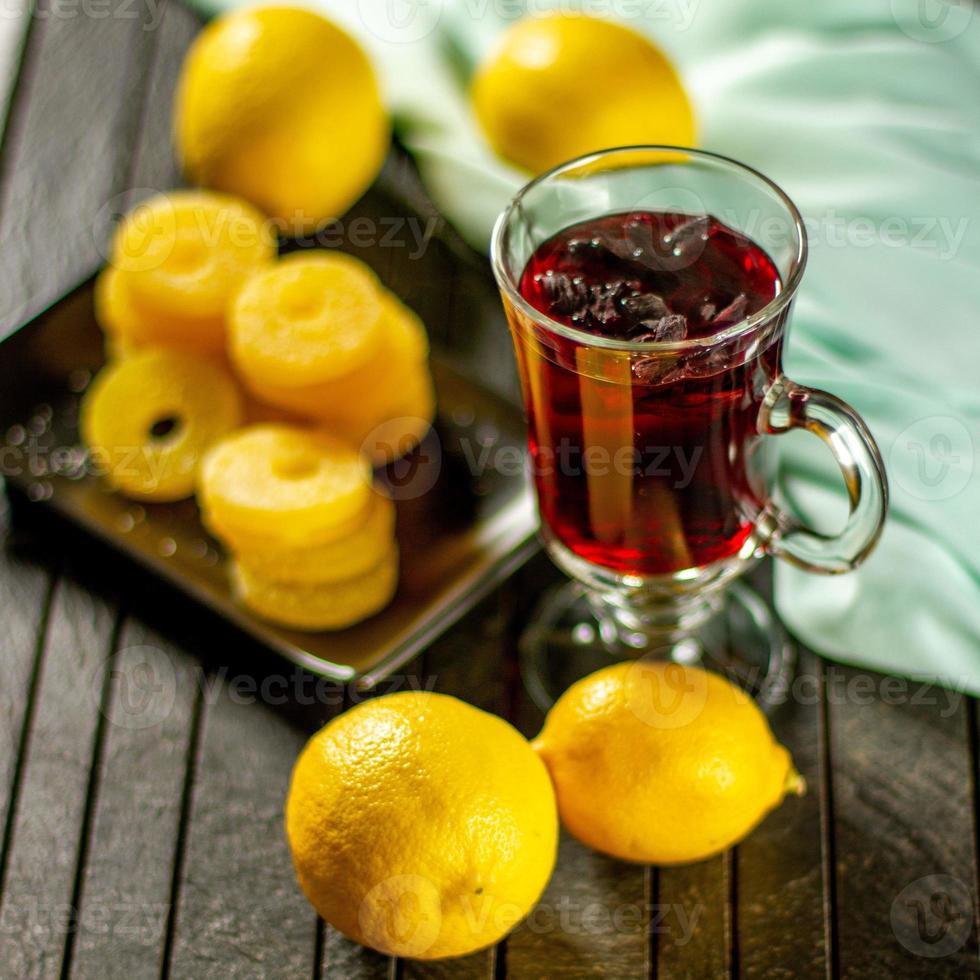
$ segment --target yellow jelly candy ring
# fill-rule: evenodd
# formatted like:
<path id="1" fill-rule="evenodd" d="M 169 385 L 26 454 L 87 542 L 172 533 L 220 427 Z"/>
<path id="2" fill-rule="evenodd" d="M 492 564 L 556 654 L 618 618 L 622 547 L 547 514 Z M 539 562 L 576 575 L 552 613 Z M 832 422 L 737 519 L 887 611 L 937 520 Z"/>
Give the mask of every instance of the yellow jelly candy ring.
<path id="1" fill-rule="evenodd" d="M 296 583 L 321 583 L 334 582 L 364 574 L 380 563 L 392 546 L 395 515 L 395 508 L 390 498 L 381 494 L 375 494 L 364 522 L 348 535 L 332 543 L 304 548 L 264 548 L 259 540 L 236 537 L 229 538 L 226 543 L 235 552 L 238 562 L 257 578 Z"/>
<path id="2" fill-rule="evenodd" d="M 223 319 L 229 301 L 248 276 L 275 258 L 278 244 L 273 230 L 258 211 L 236 197 L 205 191 L 180 191 L 156 196 L 134 208 L 119 225 L 113 243 L 110 263 L 125 276 L 125 281 L 139 305 L 160 316 L 188 317 L 194 320 Z"/>
<path id="3" fill-rule="evenodd" d="M 377 613 L 390 602 L 396 591 L 398 575 L 398 551 L 393 545 L 381 563 L 367 573 L 342 581 L 326 584 L 311 584 L 283 583 L 258 577 L 240 563 L 234 565 L 232 571 L 234 584 L 243 603 L 263 618 L 294 629 L 306 631 L 335 630 L 346 628 Z"/>
<path id="4" fill-rule="evenodd" d="M 229 315 L 230 351 L 238 368 L 247 380 L 275 387 L 318 384 L 340 377 L 370 360 L 382 339 L 381 322 L 382 302 L 374 275 L 360 262 L 330 253 L 293 257 L 251 277 L 233 302 Z"/>
<path id="5" fill-rule="evenodd" d="M 216 521 L 247 534 L 267 535 L 277 532 L 299 544 L 319 542 L 342 530 L 365 511 L 371 497 L 370 466 L 356 451 L 324 433 L 281 424 L 259 424 L 242 429 L 217 444 L 202 462 L 199 490 L 203 510 Z"/>
<path id="6" fill-rule="evenodd" d="M 129 343 L 139 342 L 141 332 L 141 321 L 129 297 L 126 293 L 120 271 L 111 266 L 107 266 L 100 271 L 95 281 L 94 292 L 94 311 L 96 320 L 101 328 L 111 339 Z"/>
<path id="7" fill-rule="evenodd" d="M 435 417 L 436 407 L 435 393 L 429 376 L 425 376 L 403 393 L 403 397 L 390 407 L 383 419 L 337 419 L 331 425 L 331 431 L 371 461 L 374 466 L 383 465 L 410 452 L 425 437 Z"/>
<path id="8" fill-rule="evenodd" d="M 421 364 L 412 369 L 406 370 L 399 383 L 376 393 L 374 398 L 351 399 L 345 402 L 338 401 L 333 406 L 328 418 L 323 419 L 324 427 L 337 430 L 350 429 L 366 431 L 392 418 L 414 411 L 418 411 L 432 403 L 432 380 L 427 364 Z"/>
<path id="9" fill-rule="evenodd" d="M 336 428 L 370 428 L 403 410 L 404 406 L 422 400 L 422 394 L 430 384 L 428 365 L 424 362 L 405 366 L 398 377 L 383 385 L 362 386 L 359 391 L 352 390 L 339 393 L 331 384 L 292 389 L 272 388 L 249 383 L 249 390 L 260 400 L 318 424 L 329 430 Z"/>
<path id="10" fill-rule="evenodd" d="M 82 403 L 80 425 L 82 439 L 89 447 L 92 470 L 103 472 L 110 483 L 127 495 L 148 500 L 173 501 L 193 494 L 197 467 L 209 446 L 240 424 L 242 411 L 240 395 L 232 378 L 222 367 L 208 359 L 181 352 L 148 349 L 111 364 L 100 372 L 86 393 Z"/>
<path id="11" fill-rule="evenodd" d="M 337 407 L 380 404 L 404 387 L 407 380 L 422 370 L 429 350 L 427 333 L 421 319 L 392 293 L 385 291 L 382 295 L 381 339 L 376 350 L 364 364 L 345 375 L 319 385 L 281 387 L 264 384 L 261 380 L 246 378 L 246 383 L 258 398 L 313 420 L 328 421 L 339 413 Z M 387 409 L 381 407 L 371 415 L 376 418 L 383 415 Z"/>
<path id="12" fill-rule="evenodd" d="M 278 551 L 300 550 L 328 546 L 346 539 L 357 531 L 365 521 L 369 506 L 336 524 L 311 533 L 303 527 L 297 528 L 285 522 L 280 522 L 261 533 L 228 521 L 224 515 L 211 509 L 204 499 L 202 488 L 198 485 L 198 501 L 202 523 L 218 540 L 224 542 L 231 550 Z"/>
<path id="13" fill-rule="evenodd" d="M 226 348 L 224 318 L 179 317 L 142 308 L 128 286 L 126 274 L 114 267 L 106 266 L 96 280 L 94 301 L 96 320 L 106 334 L 106 345 L 109 355 L 115 357 L 143 347 L 167 347 L 205 354 L 222 354 Z"/>

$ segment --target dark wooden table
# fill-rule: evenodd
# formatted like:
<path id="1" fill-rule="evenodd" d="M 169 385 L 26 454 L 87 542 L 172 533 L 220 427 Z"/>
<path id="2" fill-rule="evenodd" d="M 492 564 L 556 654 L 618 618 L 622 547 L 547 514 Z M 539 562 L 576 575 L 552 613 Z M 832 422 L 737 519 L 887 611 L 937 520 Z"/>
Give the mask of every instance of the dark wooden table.
<path id="1" fill-rule="evenodd" d="M 962 977 L 977 975 L 977 713 L 974 701 L 943 690 L 833 666 L 803 651 L 794 699 L 775 714 L 774 725 L 811 785 L 809 796 L 789 802 L 732 852 L 693 867 L 660 870 L 620 864 L 563 838 L 557 871 L 537 913 L 498 948 L 452 963 L 392 962 L 356 946 L 319 922 L 294 884 L 282 829 L 282 803 L 293 758 L 309 734 L 358 695 L 293 670 L 34 506 L 19 505 L 4 514 L 0 574 L 0 977 L 19 978 L 460 977 Z M 178 5 L 110 0 L 108 6 L 43 2 L 30 20 L 9 3 L 0 22 L 0 95 L 7 106 L 0 185 L 0 336 L 96 267 L 115 203 L 128 187 L 166 189 L 177 182 L 168 139 L 171 94 L 179 61 L 199 23 Z M 537 559 L 391 683 L 431 684 L 509 717 L 530 734 L 541 721 L 518 684 L 514 642 L 532 600 L 555 574 Z M 443 342 L 474 345 L 506 386 L 512 371 L 498 311 L 478 308 L 453 271 L 420 276 L 392 249 L 390 276 L 421 313 L 450 324 Z"/>

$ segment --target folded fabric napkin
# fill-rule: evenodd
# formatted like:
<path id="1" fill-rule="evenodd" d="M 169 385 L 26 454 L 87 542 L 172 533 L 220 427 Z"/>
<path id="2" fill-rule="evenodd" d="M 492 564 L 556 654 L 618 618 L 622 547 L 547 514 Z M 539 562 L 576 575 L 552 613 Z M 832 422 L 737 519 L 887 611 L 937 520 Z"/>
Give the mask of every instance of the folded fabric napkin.
<path id="1" fill-rule="evenodd" d="M 777 562 L 775 593 L 779 614 L 799 639 L 828 656 L 886 672 L 929 679 L 980 695 L 980 476 L 976 462 L 980 423 L 980 11 L 965 0 L 825 0 L 818 4 L 788 4 L 774 0 L 651 0 L 647 3 L 582 1 L 579 9 L 620 18 L 652 38 L 672 56 L 695 103 L 703 147 L 748 163 L 775 179 L 799 205 L 810 230 L 811 257 L 795 311 L 785 370 L 797 381 L 831 390 L 851 403 L 866 418 L 885 456 L 892 485 L 889 524 L 875 553 L 856 574 L 818 578 Z M 454 0 L 310 0 L 313 6 L 350 30 L 370 50 L 382 75 L 401 139 L 413 153 L 434 202 L 471 243 L 485 248 L 494 218 L 527 177 L 494 158 L 477 129 L 467 101 L 467 74 L 520 4 Z M 841 478 L 817 439 L 792 435 L 780 440 L 783 490 L 815 526 L 831 531 L 845 509 Z M 208 14 L 235 5 L 235 0 L 196 0 Z M 532 13 L 556 5 L 546 0 L 525 0 Z"/>

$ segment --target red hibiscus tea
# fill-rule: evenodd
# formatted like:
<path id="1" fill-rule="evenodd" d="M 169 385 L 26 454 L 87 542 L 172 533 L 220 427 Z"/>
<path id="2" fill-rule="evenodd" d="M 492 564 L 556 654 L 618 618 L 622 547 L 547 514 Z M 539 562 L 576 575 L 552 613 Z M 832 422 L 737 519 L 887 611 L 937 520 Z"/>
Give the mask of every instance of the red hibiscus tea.
<path id="1" fill-rule="evenodd" d="M 725 343 L 702 346 L 676 343 L 717 336 L 765 307 L 781 288 L 777 267 L 763 249 L 714 217 L 668 212 L 635 211 L 608 215 L 566 228 L 540 245 L 529 258 L 520 280 L 520 293 L 531 306 L 558 322 L 597 337 L 596 347 L 553 334 L 522 337 L 516 345 L 526 400 L 532 461 L 541 514 L 549 534 L 580 558 L 623 574 L 664 575 L 730 558 L 747 543 L 765 498 L 765 468 L 757 424 L 762 397 L 780 370 L 782 325 L 751 345 Z M 676 346 L 622 351 L 623 342 L 655 341 Z M 608 338 L 617 343 L 604 348 L 598 338 Z"/>

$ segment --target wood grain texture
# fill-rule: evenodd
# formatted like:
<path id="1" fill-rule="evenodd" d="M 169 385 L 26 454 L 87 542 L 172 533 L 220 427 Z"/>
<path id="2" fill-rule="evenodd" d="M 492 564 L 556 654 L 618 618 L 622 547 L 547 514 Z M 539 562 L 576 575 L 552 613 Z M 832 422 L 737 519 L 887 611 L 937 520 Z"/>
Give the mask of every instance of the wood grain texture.
<path id="1" fill-rule="evenodd" d="M 0 831 L 5 842 L 11 828 L 9 824 L 12 797 L 17 789 L 16 785 L 25 737 L 25 723 L 28 718 L 41 644 L 41 635 L 54 579 L 53 573 L 47 568 L 19 559 L 14 551 L 10 533 L 8 509 L 0 501 L 0 607 L 3 611 L 3 628 L 0 632 L 0 663 L 3 673 L 3 681 L 0 685 Z"/>
<path id="2" fill-rule="evenodd" d="M 106 16 L 68 15 L 57 7 L 57 0 L 44 0 L 39 4 L 6 135 L 0 203 L 0 338 L 93 270 L 104 250 L 113 198 L 123 190 L 142 101 L 145 67 L 155 36 L 140 19 L 143 11 L 124 0 L 112 0 Z"/>
<path id="3" fill-rule="evenodd" d="M 325 934 L 323 957 L 320 974 L 323 980 L 394 980 L 396 973 L 396 962 L 390 958 L 352 942 L 335 930 L 327 928 Z"/>
<path id="4" fill-rule="evenodd" d="M 124 624 L 113 659 L 106 715 L 107 721 L 92 826 L 79 900 L 79 918 L 71 966 L 73 978 L 134 980 L 159 977 L 164 956 L 171 897 L 171 880 L 177 856 L 179 821 L 200 671 L 197 661 L 137 620 L 130 619 Z"/>
<path id="5" fill-rule="evenodd" d="M 103 716 L 101 712 L 115 616 L 108 603 L 71 578 L 62 578 L 56 588 L 45 640 L 30 729 L 4 875 L 2 911 L 4 927 L 0 932 L 0 962 L 9 977 L 54 978 L 60 975 L 63 955 L 73 929 L 76 869 L 84 838 L 84 826 L 92 766 Z"/>
<path id="6" fill-rule="evenodd" d="M 574 978 L 596 976 L 625 978 L 646 976 L 650 969 L 648 933 L 649 915 L 647 882 L 644 867 L 623 863 L 588 849 L 563 831 L 554 874 L 534 913 L 508 937 L 506 955 L 507 976 L 518 978 Z M 519 598 L 512 623 L 511 658 L 516 656 L 515 638 L 541 591 L 555 581 L 555 573 L 545 559 L 537 559 L 516 575 L 514 587 Z M 515 692 L 511 713 L 518 728 L 530 738 L 539 731 L 544 718 L 520 686 Z"/>
<path id="7" fill-rule="evenodd" d="M 400 976 L 416 980 L 471 980 L 490 980 L 494 975 L 497 952 L 496 946 L 461 957 L 430 961 L 417 961 L 407 960 L 400 963 Z"/>
<path id="8" fill-rule="evenodd" d="M 112 724 L 98 714 L 106 663 L 86 675 L 68 661 L 63 647 L 78 644 L 79 654 L 91 657 L 90 646 L 106 648 L 109 613 L 80 586 L 68 582 L 59 592 L 44 659 L 21 796 L 23 807 L 11 839 L 7 915 L 20 903 L 33 901 L 37 916 L 47 917 L 31 940 L 26 932 L 15 949 L 6 949 L 27 975 L 50 976 L 72 968 L 73 976 L 158 976 L 166 922 L 175 831 L 172 809 L 184 777 L 181 741 L 187 737 L 186 713 L 172 716 L 167 741 L 158 741 L 120 716 L 127 683 L 137 680 L 140 669 L 124 651 L 111 682 Z M 127 168 L 146 77 L 143 65 L 155 39 L 142 10 L 116 5 L 97 18 L 42 4 L 37 15 L 4 150 L 3 214 L 0 241 L 16 241 L 16 249 L 4 248 L 0 268 L 8 326 L 69 286 L 97 261 L 102 243 L 97 219 L 110 197 L 120 188 Z M 37 861 L 43 830 L 60 835 L 43 882 L 32 881 L 24 862 Z M 90 756 L 104 731 L 109 759 L 89 773 Z M 71 763 L 75 771 L 59 778 L 53 768 Z M 17 683 L 19 659 L 12 655 L 10 667 Z M 165 765 L 173 752 L 178 757 L 176 772 Z M 91 795 L 104 782 L 101 806 Z M 15 621 L 31 614 L 26 600 Z M 27 589 L 33 577 L 25 571 L 20 580 Z M 71 628 L 82 633 L 73 641 L 65 636 Z M 75 868 L 76 855 L 86 866 Z"/>
<path id="9" fill-rule="evenodd" d="M 500 715 L 507 714 L 512 679 L 508 673 L 509 618 L 513 609 L 512 584 L 508 583 L 481 603 L 452 630 L 432 644 L 426 651 L 420 664 L 419 677 L 420 686 L 458 697 L 484 710 Z"/>
<path id="10" fill-rule="evenodd" d="M 794 763 L 807 782 L 808 790 L 803 798 L 790 797 L 738 847 L 735 865 L 737 881 L 737 946 L 740 976 L 748 978 L 825 977 L 828 967 L 829 901 L 824 902 L 824 848 L 825 830 L 821 802 L 824 774 L 822 746 L 822 697 L 820 668 L 814 655 L 804 651 L 799 654 L 798 670 L 785 703 L 774 710 L 770 718 L 776 740 L 791 747 Z"/>
<path id="11" fill-rule="evenodd" d="M 211 978 L 291 978 L 312 975 L 316 920 L 296 884 L 283 826 L 284 804 L 292 765 L 307 736 L 264 699 L 279 699 L 279 693 L 262 695 L 262 677 L 236 665 L 223 675 L 211 675 L 205 686 L 201 737 L 173 938 L 172 975 L 176 977 Z"/>
<path id="12" fill-rule="evenodd" d="M 826 694 L 830 728 L 837 908 L 838 965 L 841 976 L 855 978 L 891 976 L 965 977 L 977 975 L 975 828 L 971 814 L 971 762 L 968 746 L 968 714 L 963 696 L 922 682 L 898 680 L 852 668 L 826 667 Z"/>
<path id="13" fill-rule="evenodd" d="M 507 975 L 514 978 L 645 977 L 649 970 L 647 931 L 649 916 L 644 868 L 623 863 L 590 850 L 562 831 L 555 873 L 538 905 L 508 939 L 506 957 Z"/>
<path id="14" fill-rule="evenodd" d="M 729 900 L 733 862 L 731 854 L 723 854 L 689 866 L 664 868 L 658 870 L 659 886 L 655 908 L 659 929 L 656 939 L 657 959 L 656 976 L 662 980 L 694 980 L 698 978 L 722 978 L 733 974 L 731 906 Z"/>
<path id="15" fill-rule="evenodd" d="M 81 892 L 79 928 L 74 945 L 72 977 L 159 977 L 169 953 L 173 875 L 182 865 L 180 826 L 187 791 L 189 753 L 194 751 L 195 724 L 201 696 L 201 670 L 198 660 L 140 619 L 131 617 L 125 624 L 114 660 L 103 764 Z M 198 19 L 178 3 L 166 3 L 141 49 L 146 62 L 139 72 L 143 104 L 136 126 L 126 183 L 105 223 L 93 229 L 104 242 L 118 213 L 150 193 L 174 187 L 179 178 L 169 139 L 173 87 L 184 53 L 199 27 Z M 185 605 L 178 603 L 174 614 L 180 617 Z M 134 580 L 129 586 L 136 596 L 139 586 Z"/>
<path id="16" fill-rule="evenodd" d="M 980 700 L 971 697 L 965 700 L 969 727 L 969 751 L 971 758 L 972 784 L 972 815 L 974 834 L 973 846 L 975 859 L 973 888 L 974 892 L 974 937 L 980 937 Z M 978 962 L 978 972 L 980 972 L 980 962 Z M 980 940 L 975 940 L 980 947 Z"/>
<path id="17" fill-rule="evenodd" d="M 395 208 L 383 194 L 369 194 L 344 219 L 341 229 L 335 232 L 341 239 L 338 246 L 354 253 L 372 266 L 385 284 L 422 317 L 434 341 L 446 343 L 453 319 L 452 300 L 460 270 L 446 246 L 430 237 L 444 221 L 427 208 L 423 192 L 414 184 L 414 199 L 425 213 L 411 223 L 398 224 L 402 207 Z M 378 687 L 376 695 L 412 686 L 437 689 L 460 697 L 488 710 L 504 714 L 506 700 L 503 681 L 501 593 L 497 593 L 428 650 L 420 662 Z M 493 977 L 497 954 L 493 948 L 458 960 L 439 962 L 407 961 L 398 963 L 349 941 L 330 927 L 325 927 L 321 970 L 324 977 L 384 977 L 395 974 L 412 978 Z M 383 183 L 386 188 L 403 186 L 406 177 L 403 158 L 389 158 Z M 473 337 L 479 336 L 483 325 L 470 322 Z M 485 279 L 479 285 L 485 295 L 491 292 Z"/>
<path id="18" fill-rule="evenodd" d="M 155 32 L 152 57 L 149 61 L 143 109 L 130 167 L 129 185 L 141 198 L 152 192 L 167 191 L 180 184 L 181 180 L 172 142 L 172 102 L 178 74 L 188 47 L 200 28 L 200 20 L 177 0 L 166 0 L 159 25 Z"/>

